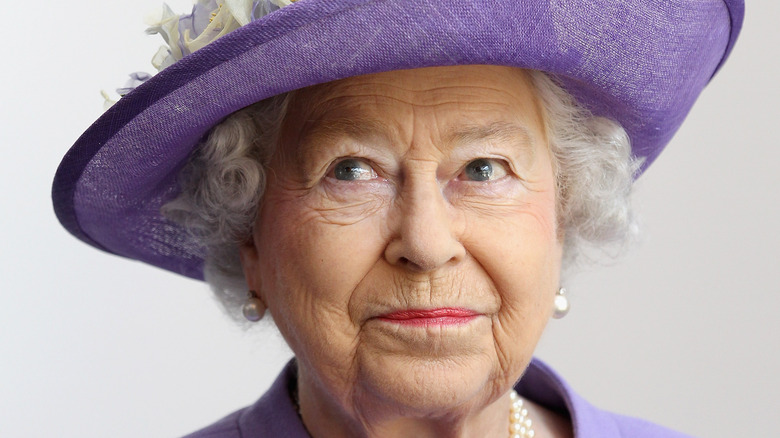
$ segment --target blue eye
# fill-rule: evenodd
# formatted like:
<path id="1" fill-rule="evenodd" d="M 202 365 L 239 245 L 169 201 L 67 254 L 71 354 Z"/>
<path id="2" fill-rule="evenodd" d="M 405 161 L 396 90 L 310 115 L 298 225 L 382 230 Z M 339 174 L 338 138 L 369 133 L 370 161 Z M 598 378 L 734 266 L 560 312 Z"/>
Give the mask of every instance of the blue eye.
<path id="1" fill-rule="evenodd" d="M 333 171 L 333 177 L 338 180 L 346 181 L 367 180 L 376 178 L 376 173 L 369 164 L 361 160 L 355 159 L 345 159 L 335 164 Z"/>
<path id="2" fill-rule="evenodd" d="M 494 159 L 481 158 L 469 162 L 465 167 L 460 178 L 473 181 L 489 181 L 501 178 L 507 174 L 504 164 Z"/>

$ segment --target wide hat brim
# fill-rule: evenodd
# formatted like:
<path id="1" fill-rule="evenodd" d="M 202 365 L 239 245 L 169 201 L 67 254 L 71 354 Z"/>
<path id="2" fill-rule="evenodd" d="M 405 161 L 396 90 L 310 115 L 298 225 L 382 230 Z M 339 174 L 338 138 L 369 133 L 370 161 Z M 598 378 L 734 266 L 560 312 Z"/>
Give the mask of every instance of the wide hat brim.
<path id="1" fill-rule="evenodd" d="M 234 111 L 274 95 L 338 79 L 377 72 L 433 66 L 481 64 L 513 66 L 550 72 L 570 94 L 595 114 L 617 120 L 628 131 L 634 154 L 644 160 L 643 169 L 652 163 L 677 130 L 699 94 L 728 55 L 742 26 L 744 0 L 705 1 L 589 0 L 532 1 L 496 0 L 485 2 L 452 0 L 302 0 L 238 29 L 170 66 L 121 99 L 83 134 L 65 156 L 54 179 L 53 203 L 60 222 L 74 235 L 97 248 L 202 280 L 204 249 L 180 227 L 161 216 L 160 207 L 178 194 L 177 175 L 195 146 L 208 130 Z"/>

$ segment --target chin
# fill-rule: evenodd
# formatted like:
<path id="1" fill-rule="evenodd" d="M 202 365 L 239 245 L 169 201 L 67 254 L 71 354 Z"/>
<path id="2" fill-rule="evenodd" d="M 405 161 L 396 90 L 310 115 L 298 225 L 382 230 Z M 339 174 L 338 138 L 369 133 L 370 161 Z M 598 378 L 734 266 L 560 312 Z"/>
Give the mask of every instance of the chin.
<path id="1" fill-rule="evenodd" d="M 497 360 L 491 360 L 484 354 L 476 354 L 472 357 L 407 357 L 392 355 L 368 355 L 360 360 L 357 377 L 362 396 L 369 398 L 376 398 L 379 405 L 383 405 L 405 416 L 420 417 L 438 416 L 455 414 L 461 410 L 467 411 L 486 404 L 497 397 L 514 379 L 504 379 L 499 371 Z"/>

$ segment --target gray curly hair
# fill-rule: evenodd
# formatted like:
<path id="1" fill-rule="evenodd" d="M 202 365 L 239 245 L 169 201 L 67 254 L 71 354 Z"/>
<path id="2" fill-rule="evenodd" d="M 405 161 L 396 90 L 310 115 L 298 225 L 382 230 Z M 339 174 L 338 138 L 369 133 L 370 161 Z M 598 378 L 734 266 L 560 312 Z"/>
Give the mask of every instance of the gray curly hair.
<path id="1" fill-rule="evenodd" d="M 264 192 L 266 166 L 275 149 L 289 101 L 295 91 L 264 100 L 234 113 L 214 127 L 192 156 L 180 175 L 181 193 L 177 198 L 163 206 L 162 213 L 188 230 L 207 250 L 204 272 L 205 278 L 229 315 L 241 321 L 241 307 L 246 299 L 246 285 L 239 256 L 239 247 L 250 239 L 259 203 Z M 630 202 L 632 184 L 640 163 L 632 157 L 628 136 L 620 125 L 606 118 L 593 116 L 543 72 L 531 71 L 530 76 L 545 110 L 545 124 L 556 171 L 559 227 L 564 233 L 564 267 L 569 268 L 585 255 L 587 259 L 593 259 L 589 250 L 596 249 L 614 254 L 621 252 L 637 232 Z"/>

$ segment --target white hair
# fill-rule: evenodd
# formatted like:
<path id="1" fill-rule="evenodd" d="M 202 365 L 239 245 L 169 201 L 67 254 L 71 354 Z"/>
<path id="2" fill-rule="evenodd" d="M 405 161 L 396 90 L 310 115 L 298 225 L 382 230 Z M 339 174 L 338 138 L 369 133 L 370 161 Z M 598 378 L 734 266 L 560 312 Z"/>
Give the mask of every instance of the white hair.
<path id="1" fill-rule="evenodd" d="M 574 98 L 544 73 L 532 70 L 531 77 L 542 103 L 550 149 L 554 158 L 558 195 L 558 223 L 564 236 L 564 267 L 571 267 L 582 256 L 593 262 L 600 257 L 594 251 L 613 256 L 621 254 L 633 240 L 637 233 L 637 223 L 631 203 L 631 196 L 634 179 L 642 162 L 633 156 L 628 135 L 620 124 L 608 118 L 595 116 L 576 102 Z"/>
<path id="2" fill-rule="evenodd" d="M 292 92 L 267 99 L 236 112 L 214 127 L 193 154 L 180 176 L 181 195 L 162 207 L 162 213 L 188 230 L 207 250 L 204 272 L 205 278 L 229 315 L 241 321 L 241 307 L 247 296 L 246 285 L 239 257 L 239 247 L 250 239 L 257 212 L 265 187 L 265 172 L 268 161 L 275 150 L 279 134 Z M 639 163 L 632 156 L 628 136 L 619 124 L 606 118 L 593 116 L 543 72 L 530 71 L 531 77 L 545 112 L 545 126 L 556 174 L 558 223 L 564 240 L 564 266 L 570 268 L 590 247 L 616 254 L 626 247 L 637 231 L 630 203 L 631 188 Z"/>

